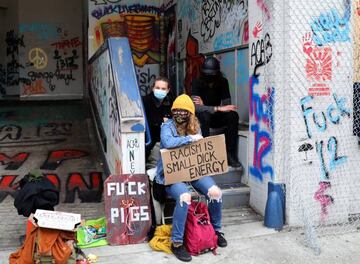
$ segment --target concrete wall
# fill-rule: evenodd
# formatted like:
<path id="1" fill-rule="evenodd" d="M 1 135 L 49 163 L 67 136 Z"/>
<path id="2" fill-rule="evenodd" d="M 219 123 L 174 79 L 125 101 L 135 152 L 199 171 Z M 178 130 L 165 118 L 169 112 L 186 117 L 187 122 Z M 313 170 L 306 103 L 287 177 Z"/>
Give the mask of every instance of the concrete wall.
<path id="1" fill-rule="evenodd" d="M 269 32 L 269 28 L 264 25 L 272 25 L 273 15 L 267 5 L 264 1 L 249 1 L 249 41 L 249 64 L 250 80 L 249 78 L 250 92 L 249 100 L 250 108 L 249 137 L 248 145 L 249 161 L 249 185 L 251 189 L 250 196 L 250 205 L 259 213 L 264 214 L 265 206 L 267 198 L 267 185 L 269 181 L 274 181 L 275 177 L 274 164 L 273 159 L 274 155 L 273 136 L 274 124 L 273 113 L 275 88 L 269 84 L 269 73 L 264 69 L 274 67 L 275 63 L 273 53 L 273 35 Z"/>
<path id="2" fill-rule="evenodd" d="M 250 144 L 249 153 L 253 152 L 253 158 L 249 161 L 251 194 L 250 203 L 259 213 L 264 213 L 267 195 L 267 181 L 286 184 L 286 207 L 287 222 L 291 225 L 306 223 L 311 225 L 347 222 L 351 215 L 357 215 L 360 211 L 359 204 L 360 196 L 358 191 L 359 187 L 356 178 L 359 173 L 358 163 L 360 158 L 358 143 L 353 131 L 355 106 L 353 100 L 353 84 L 356 80 L 353 76 L 353 61 L 357 60 L 353 53 L 353 34 L 354 16 L 358 16 L 356 8 L 351 9 L 351 1 L 328 0 L 319 2 L 313 0 L 311 5 L 300 1 L 268 1 L 256 0 L 249 5 L 250 31 L 254 34 L 262 25 L 260 34 L 250 36 L 250 70 L 253 74 L 250 79 Z"/>
<path id="3" fill-rule="evenodd" d="M 18 62 L 19 58 L 18 53 L 11 52 L 10 54 L 7 54 L 7 49 L 8 45 L 6 40 L 7 38 L 7 33 L 9 33 L 13 30 L 17 28 L 18 22 L 18 1 L 16 0 L 12 1 L 8 0 L 1 0 L 0 3 L 1 10 L 0 20 L 1 24 L 0 29 L 0 99 L 5 95 L 19 95 L 19 86 L 10 84 L 8 86 L 7 74 L 8 68 L 17 75 L 16 72 L 18 72 L 18 67 L 15 67 L 15 69 L 10 69 L 11 65 L 8 65 L 8 62 Z"/>
<path id="4" fill-rule="evenodd" d="M 83 98 L 83 70 L 82 37 L 83 7 L 81 1 L 60 0 L 52 1 L 37 0 L 31 1 L 20 0 L 17 5 L 13 1 L 6 11 L 9 15 L 16 14 L 17 21 L 7 21 L 7 37 L 6 46 L 10 53 L 7 56 L 7 64 L 6 68 L 7 75 L 5 84 L 7 96 L 12 95 L 20 96 L 22 100 L 61 99 Z"/>

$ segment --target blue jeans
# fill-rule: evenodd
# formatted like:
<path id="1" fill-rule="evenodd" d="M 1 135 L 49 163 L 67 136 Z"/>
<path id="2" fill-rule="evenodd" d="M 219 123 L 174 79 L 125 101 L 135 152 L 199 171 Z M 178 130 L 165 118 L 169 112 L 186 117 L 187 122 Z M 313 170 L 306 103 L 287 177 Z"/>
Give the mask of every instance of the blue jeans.
<path id="1" fill-rule="evenodd" d="M 185 227 L 186 220 L 189 206 L 187 203 L 183 202 L 181 207 L 180 200 L 180 195 L 185 193 L 189 193 L 189 191 L 186 183 L 182 182 L 166 186 L 166 191 L 172 198 L 176 200 L 176 203 L 173 215 L 172 233 L 171 240 L 174 242 L 183 242 Z M 222 206 L 221 201 L 214 200 L 210 200 L 210 199 L 207 194 L 209 189 L 216 184 L 212 178 L 213 177 L 206 176 L 196 181 L 189 182 L 197 191 L 206 196 L 210 201 L 208 207 L 210 218 L 211 223 L 216 231 L 220 231 L 221 227 L 221 221 L 222 215 L 221 208 Z"/>

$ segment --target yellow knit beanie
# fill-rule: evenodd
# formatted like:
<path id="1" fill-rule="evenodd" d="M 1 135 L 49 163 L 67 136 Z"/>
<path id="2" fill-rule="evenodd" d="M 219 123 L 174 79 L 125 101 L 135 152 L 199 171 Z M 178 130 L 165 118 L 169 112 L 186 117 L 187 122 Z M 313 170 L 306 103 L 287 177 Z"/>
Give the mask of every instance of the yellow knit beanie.
<path id="1" fill-rule="evenodd" d="M 186 110 L 193 114 L 195 114 L 195 108 L 194 104 L 192 100 L 188 95 L 184 94 L 183 94 L 179 96 L 178 96 L 173 103 L 171 110 L 176 109 L 181 109 Z"/>

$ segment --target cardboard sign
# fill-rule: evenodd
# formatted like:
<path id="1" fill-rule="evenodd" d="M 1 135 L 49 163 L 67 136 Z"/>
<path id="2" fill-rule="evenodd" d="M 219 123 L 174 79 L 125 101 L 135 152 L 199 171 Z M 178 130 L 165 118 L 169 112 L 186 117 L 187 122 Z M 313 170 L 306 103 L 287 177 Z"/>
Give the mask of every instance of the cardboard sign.
<path id="1" fill-rule="evenodd" d="M 70 213 L 55 211 L 53 211 L 37 209 L 33 217 L 34 220 L 36 224 L 40 227 L 46 228 L 63 230 L 70 231 L 75 231 L 76 227 L 80 224 L 81 220 L 81 215 L 79 214 Z"/>
<path id="2" fill-rule="evenodd" d="M 199 179 L 204 176 L 216 175 L 224 173 L 228 171 L 227 157 L 225 143 L 225 137 L 223 134 L 204 138 L 198 141 L 182 147 L 173 149 L 161 149 L 161 155 L 164 169 L 165 183 L 167 185 L 179 182 L 187 182 Z"/>
<path id="3" fill-rule="evenodd" d="M 124 174 L 120 175 L 112 175 L 107 178 L 104 184 L 105 213 L 107 220 L 107 239 L 110 245 L 121 245 L 139 243 L 145 242 L 147 239 L 147 235 L 151 227 L 151 212 L 149 188 L 147 175 L 143 174 Z"/>

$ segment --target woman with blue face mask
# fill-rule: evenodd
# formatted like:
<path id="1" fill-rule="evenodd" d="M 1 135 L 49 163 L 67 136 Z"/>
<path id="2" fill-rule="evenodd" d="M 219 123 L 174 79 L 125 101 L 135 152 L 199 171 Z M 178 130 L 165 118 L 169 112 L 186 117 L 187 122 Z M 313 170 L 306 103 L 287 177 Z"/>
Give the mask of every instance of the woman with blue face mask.
<path id="1" fill-rule="evenodd" d="M 171 117 L 171 107 L 173 100 L 169 94 L 170 90 L 170 86 L 169 81 L 167 78 L 161 76 L 156 78 L 150 93 L 143 98 L 143 102 L 145 110 L 147 121 L 149 125 L 151 137 L 151 144 L 146 147 L 146 160 L 147 160 L 155 144 L 160 141 L 160 129 L 161 125 L 167 118 Z"/>

